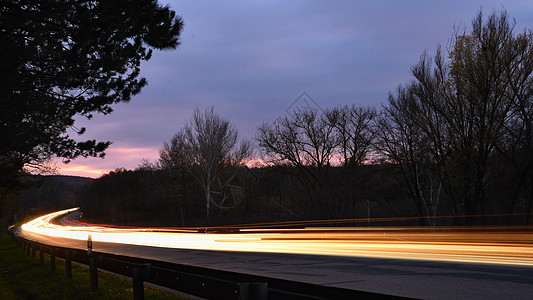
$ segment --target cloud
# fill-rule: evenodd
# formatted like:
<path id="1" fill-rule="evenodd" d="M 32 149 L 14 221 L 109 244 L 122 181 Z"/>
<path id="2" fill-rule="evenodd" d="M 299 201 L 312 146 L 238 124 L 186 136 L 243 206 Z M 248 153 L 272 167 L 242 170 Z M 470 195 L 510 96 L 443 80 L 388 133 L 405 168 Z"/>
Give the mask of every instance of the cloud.
<path id="1" fill-rule="evenodd" d="M 155 162 L 159 156 L 159 148 L 133 148 L 123 147 L 125 148 L 113 147 L 113 145 L 106 151 L 106 155 L 105 159 L 95 158 L 79 158 L 67 164 L 62 163 L 59 159 L 55 161 L 59 174 L 96 178 L 118 168 L 134 169 L 136 167 L 140 164 L 142 159 L 147 159 L 150 161 Z"/>
<path id="2" fill-rule="evenodd" d="M 95 167 L 90 165 L 85 165 L 77 164 L 79 165 L 75 165 L 66 167 L 59 167 L 58 170 L 62 175 L 77 176 L 95 178 L 97 178 L 103 175 L 109 171 L 106 170 L 93 168 Z"/>

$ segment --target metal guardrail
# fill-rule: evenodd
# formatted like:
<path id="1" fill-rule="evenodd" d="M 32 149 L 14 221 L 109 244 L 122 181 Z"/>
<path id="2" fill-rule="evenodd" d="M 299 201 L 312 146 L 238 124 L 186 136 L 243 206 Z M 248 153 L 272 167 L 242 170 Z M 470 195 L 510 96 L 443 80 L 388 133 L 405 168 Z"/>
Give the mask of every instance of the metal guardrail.
<path id="1" fill-rule="evenodd" d="M 97 269 L 101 269 L 132 278 L 133 283 L 134 299 L 144 299 L 144 290 L 143 283 L 147 282 L 192 295 L 208 299 L 234 299 L 238 300 L 297 299 L 397 299 L 406 298 L 370 292 L 353 290 L 280 279 L 206 268 L 138 258 L 91 251 L 90 255 L 84 250 L 52 246 L 29 240 L 19 236 L 12 230 L 8 230 L 8 233 L 15 244 L 34 259 L 38 250 L 40 263 L 44 265 L 44 254 L 48 254 L 50 258 L 50 265 L 52 270 L 56 270 L 55 258 L 63 258 L 65 262 L 66 274 L 69 279 L 72 275 L 71 266 L 72 261 L 90 266 L 91 289 L 98 289 Z"/>

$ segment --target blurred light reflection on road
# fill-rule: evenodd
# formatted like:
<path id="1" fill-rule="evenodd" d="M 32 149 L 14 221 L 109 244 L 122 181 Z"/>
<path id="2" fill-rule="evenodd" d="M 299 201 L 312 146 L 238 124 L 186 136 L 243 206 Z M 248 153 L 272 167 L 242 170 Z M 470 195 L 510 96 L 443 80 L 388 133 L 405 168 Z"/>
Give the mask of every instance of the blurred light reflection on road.
<path id="1" fill-rule="evenodd" d="M 432 230 L 418 227 L 321 227 L 293 229 L 233 229 L 226 231 L 220 229 L 211 231 L 201 232 L 189 229 L 175 229 L 141 228 L 95 225 L 80 222 L 64 218 L 65 222 L 73 225 L 60 225 L 51 221 L 76 211 L 77 208 L 54 213 L 40 217 L 23 225 L 23 231 L 55 237 L 61 237 L 87 241 L 89 233 L 92 236 L 94 251 L 98 251 L 98 242 L 103 242 L 185 249 L 227 251 L 308 254 L 379 258 L 427 260 L 533 266 L 533 236 L 531 228 L 522 227 L 518 230 L 511 230 L 498 227 L 476 227 Z"/>

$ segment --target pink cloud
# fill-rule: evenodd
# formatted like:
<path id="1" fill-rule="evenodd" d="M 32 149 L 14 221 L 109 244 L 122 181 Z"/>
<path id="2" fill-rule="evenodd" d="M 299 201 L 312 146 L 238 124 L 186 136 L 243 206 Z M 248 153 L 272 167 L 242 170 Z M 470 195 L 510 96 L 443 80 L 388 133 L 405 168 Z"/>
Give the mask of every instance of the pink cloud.
<path id="1" fill-rule="evenodd" d="M 125 147 L 115 148 L 112 147 L 106 151 L 105 159 L 93 158 L 81 158 L 74 160 L 67 164 L 64 164 L 61 159 L 57 159 L 54 161 L 56 164 L 58 173 L 62 175 L 78 176 L 96 178 L 118 168 L 135 169 L 140 164 L 142 159 L 147 159 L 151 161 L 157 160 L 159 156 L 159 149 L 146 147 L 129 148 Z"/>
<path id="2" fill-rule="evenodd" d="M 109 171 L 94 168 L 90 165 L 76 164 L 72 163 L 74 164 L 70 164 L 64 165 L 67 167 L 59 167 L 58 170 L 61 175 L 77 176 L 86 177 L 96 178 L 101 176 L 108 172 Z"/>

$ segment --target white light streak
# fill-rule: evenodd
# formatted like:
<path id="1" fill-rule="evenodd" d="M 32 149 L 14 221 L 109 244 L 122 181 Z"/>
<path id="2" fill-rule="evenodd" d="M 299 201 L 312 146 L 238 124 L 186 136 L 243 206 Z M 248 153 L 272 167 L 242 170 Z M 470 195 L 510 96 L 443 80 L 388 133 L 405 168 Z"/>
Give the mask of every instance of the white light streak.
<path id="1" fill-rule="evenodd" d="M 213 233 L 187 232 L 183 230 L 160 230 L 153 228 L 114 228 L 88 225 L 76 226 L 55 225 L 50 221 L 78 210 L 74 208 L 49 214 L 22 225 L 23 231 L 54 237 L 68 238 L 78 240 L 87 240 L 89 234 L 93 237 L 93 251 L 98 251 L 98 242 L 116 243 L 171 248 L 223 251 L 283 253 L 327 255 L 357 257 L 427 260 L 533 266 L 533 235 L 527 231 L 502 232 L 501 229 L 493 231 L 488 228 L 471 228 L 467 231 L 442 231 L 434 232 L 419 228 L 356 228 L 350 227 L 290 229 L 247 229 L 235 230 L 228 233 Z"/>

